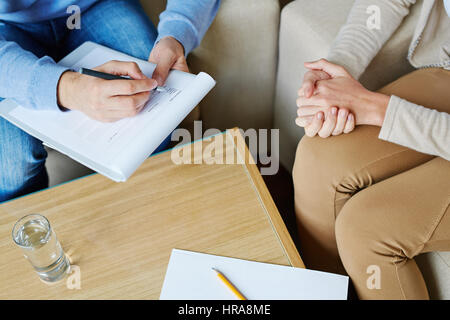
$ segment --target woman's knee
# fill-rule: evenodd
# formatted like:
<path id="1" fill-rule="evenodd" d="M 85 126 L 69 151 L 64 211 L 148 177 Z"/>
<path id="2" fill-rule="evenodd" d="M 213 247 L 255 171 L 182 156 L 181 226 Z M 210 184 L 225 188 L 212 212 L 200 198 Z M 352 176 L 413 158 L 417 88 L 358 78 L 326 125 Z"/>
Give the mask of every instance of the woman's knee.
<path id="1" fill-rule="evenodd" d="M 324 139 L 317 137 L 312 138 L 304 137 L 300 142 L 297 149 L 295 162 L 293 170 L 294 187 L 303 192 L 311 192 L 315 194 L 323 194 L 323 192 L 333 192 L 337 190 L 342 189 L 351 193 L 358 188 L 359 183 L 357 175 L 358 170 L 363 166 L 366 159 L 362 158 L 358 154 L 365 151 L 361 146 L 361 140 L 365 139 L 364 133 L 369 128 L 359 128 L 354 132 L 348 135 L 337 136 Z M 375 132 L 373 137 L 377 138 Z"/>
<path id="2" fill-rule="evenodd" d="M 366 269 L 372 265 L 377 265 L 385 259 L 395 259 L 399 261 L 405 258 L 399 250 L 397 245 L 391 240 L 394 237 L 390 234 L 393 226 L 389 226 L 389 218 L 383 214 L 383 210 L 375 203 L 380 200 L 369 190 L 365 190 L 351 198 L 342 209 L 336 221 L 335 230 L 336 240 L 340 257 L 347 271 L 350 275 L 358 272 L 366 272 Z"/>
<path id="3" fill-rule="evenodd" d="M 298 144 L 293 171 L 294 185 L 303 184 L 310 184 L 312 182 L 313 176 L 315 181 L 324 174 L 324 170 L 331 169 L 333 163 L 341 161 L 333 157 L 330 150 L 324 140 L 318 137 L 311 138 L 304 136 Z"/>
<path id="4" fill-rule="evenodd" d="M 359 257 L 362 251 L 366 252 L 374 246 L 374 244 L 370 242 L 374 241 L 373 230 L 369 229 L 367 224 L 371 222 L 367 218 L 366 212 L 372 209 L 365 207 L 365 198 L 359 199 L 355 196 L 346 203 L 336 220 L 335 228 L 336 240 L 341 258 L 344 261 L 350 262 Z"/>
<path id="5" fill-rule="evenodd" d="M 375 183 L 412 168 L 429 160 L 431 156 L 419 153 L 401 146 L 378 139 L 379 129 L 373 126 L 359 126 L 353 132 L 344 135 L 331 137 L 326 139 L 304 137 L 299 144 L 297 151 L 293 172 L 294 186 L 300 191 L 321 194 L 325 192 L 333 195 L 337 213 L 349 198 L 357 192 Z"/>

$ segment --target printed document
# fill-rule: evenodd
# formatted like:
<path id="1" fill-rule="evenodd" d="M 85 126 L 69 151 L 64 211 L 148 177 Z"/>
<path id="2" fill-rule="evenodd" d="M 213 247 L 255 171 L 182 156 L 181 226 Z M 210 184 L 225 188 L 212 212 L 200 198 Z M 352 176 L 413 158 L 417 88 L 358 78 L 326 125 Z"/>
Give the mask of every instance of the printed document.
<path id="1" fill-rule="evenodd" d="M 113 123 L 103 123 L 89 118 L 81 112 L 75 111 L 62 112 L 58 111 L 41 111 L 29 109 L 16 104 L 11 100 L 6 100 L 0 104 L 0 115 L 30 134 L 43 141 L 47 145 L 65 154 L 88 167 L 116 181 L 126 181 L 140 165 L 170 134 L 215 85 L 214 79 L 205 73 L 195 75 L 174 70 L 170 74 L 165 85 L 165 91 L 154 91 L 144 109 L 135 117 L 123 119 Z M 76 70 L 82 67 L 92 69 L 110 60 L 131 61 L 138 63 L 144 74 L 151 78 L 155 65 L 129 56 L 99 45 L 87 42 L 59 63 Z"/>

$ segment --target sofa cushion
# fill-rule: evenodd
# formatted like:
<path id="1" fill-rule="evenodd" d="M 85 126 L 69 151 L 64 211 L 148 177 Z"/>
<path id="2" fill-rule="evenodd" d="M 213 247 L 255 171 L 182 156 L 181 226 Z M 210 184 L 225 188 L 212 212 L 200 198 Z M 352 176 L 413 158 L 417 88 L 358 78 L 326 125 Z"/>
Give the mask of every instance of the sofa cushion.
<path id="1" fill-rule="evenodd" d="M 415 259 L 425 279 L 431 299 L 435 299 L 450 300 L 450 252 L 431 252 L 420 255 Z"/>

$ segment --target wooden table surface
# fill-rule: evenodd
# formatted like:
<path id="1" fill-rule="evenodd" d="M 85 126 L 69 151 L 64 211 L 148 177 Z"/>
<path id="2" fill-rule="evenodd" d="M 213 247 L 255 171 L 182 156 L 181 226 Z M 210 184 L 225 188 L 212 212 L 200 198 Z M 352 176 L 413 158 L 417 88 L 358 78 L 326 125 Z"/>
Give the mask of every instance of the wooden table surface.
<path id="1" fill-rule="evenodd" d="M 116 183 L 96 174 L 14 200 L 0 205 L 0 299 L 158 299 L 172 248 L 176 248 L 263 262 L 304 267 L 303 263 L 259 173 L 256 165 L 251 163 L 245 144 L 235 129 L 223 134 L 175 150 L 192 150 L 191 159 L 199 162 L 199 152 L 194 156 L 194 150 L 205 150 L 215 142 L 224 145 L 223 151 L 216 150 L 214 156 L 230 152 L 249 159 L 243 164 L 187 164 L 177 165 L 171 162 L 171 151 L 150 157 L 126 183 Z M 48 218 L 71 262 L 80 267 L 81 289 L 68 289 L 65 280 L 52 285 L 42 283 L 11 238 L 11 231 L 15 222 L 21 217 L 31 213 L 40 213 Z"/>

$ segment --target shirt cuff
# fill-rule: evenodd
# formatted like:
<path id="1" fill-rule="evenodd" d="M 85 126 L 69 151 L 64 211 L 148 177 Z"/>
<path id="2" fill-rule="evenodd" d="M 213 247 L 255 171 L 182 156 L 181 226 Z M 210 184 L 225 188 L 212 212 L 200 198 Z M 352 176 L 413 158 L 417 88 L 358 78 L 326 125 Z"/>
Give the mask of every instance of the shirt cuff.
<path id="1" fill-rule="evenodd" d="M 168 19 L 160 22 L 158 26 L 158 37 L 155 42 L 155 46 L 162 38 L 169 37 L 173 37 L 182 44 L 184 48 L 185 56 L 187 56 L 197 45 L 198 40 L 195 32 L 193 28 L 189 23 L 182 20 L 174 19 Z"/>
<path id="2" fill-rule="evenodd" d="M 56 64 L 50 57 L 45 57 L 40 59 L 31 77 L 29 86 L 31 95 L 34 99 L 33 108 L 39 110 L 46 110 L 61 111 L 57 101 L 57 96 L 58 84 L 62 74 L 71 69 Z"/>
<path id="3" fill-rule="evenodd" d="M 397 112 L 402 101 L 402 99 L 396 96 L 392 95 L 389 102 L 388 107 L 387 107 L 384 119 L 379 135 L 379 139 L 386 140 L 384 141 L 389 141 L 392 130 L 394 126 L 395 119 L 397 114 Z"/>

